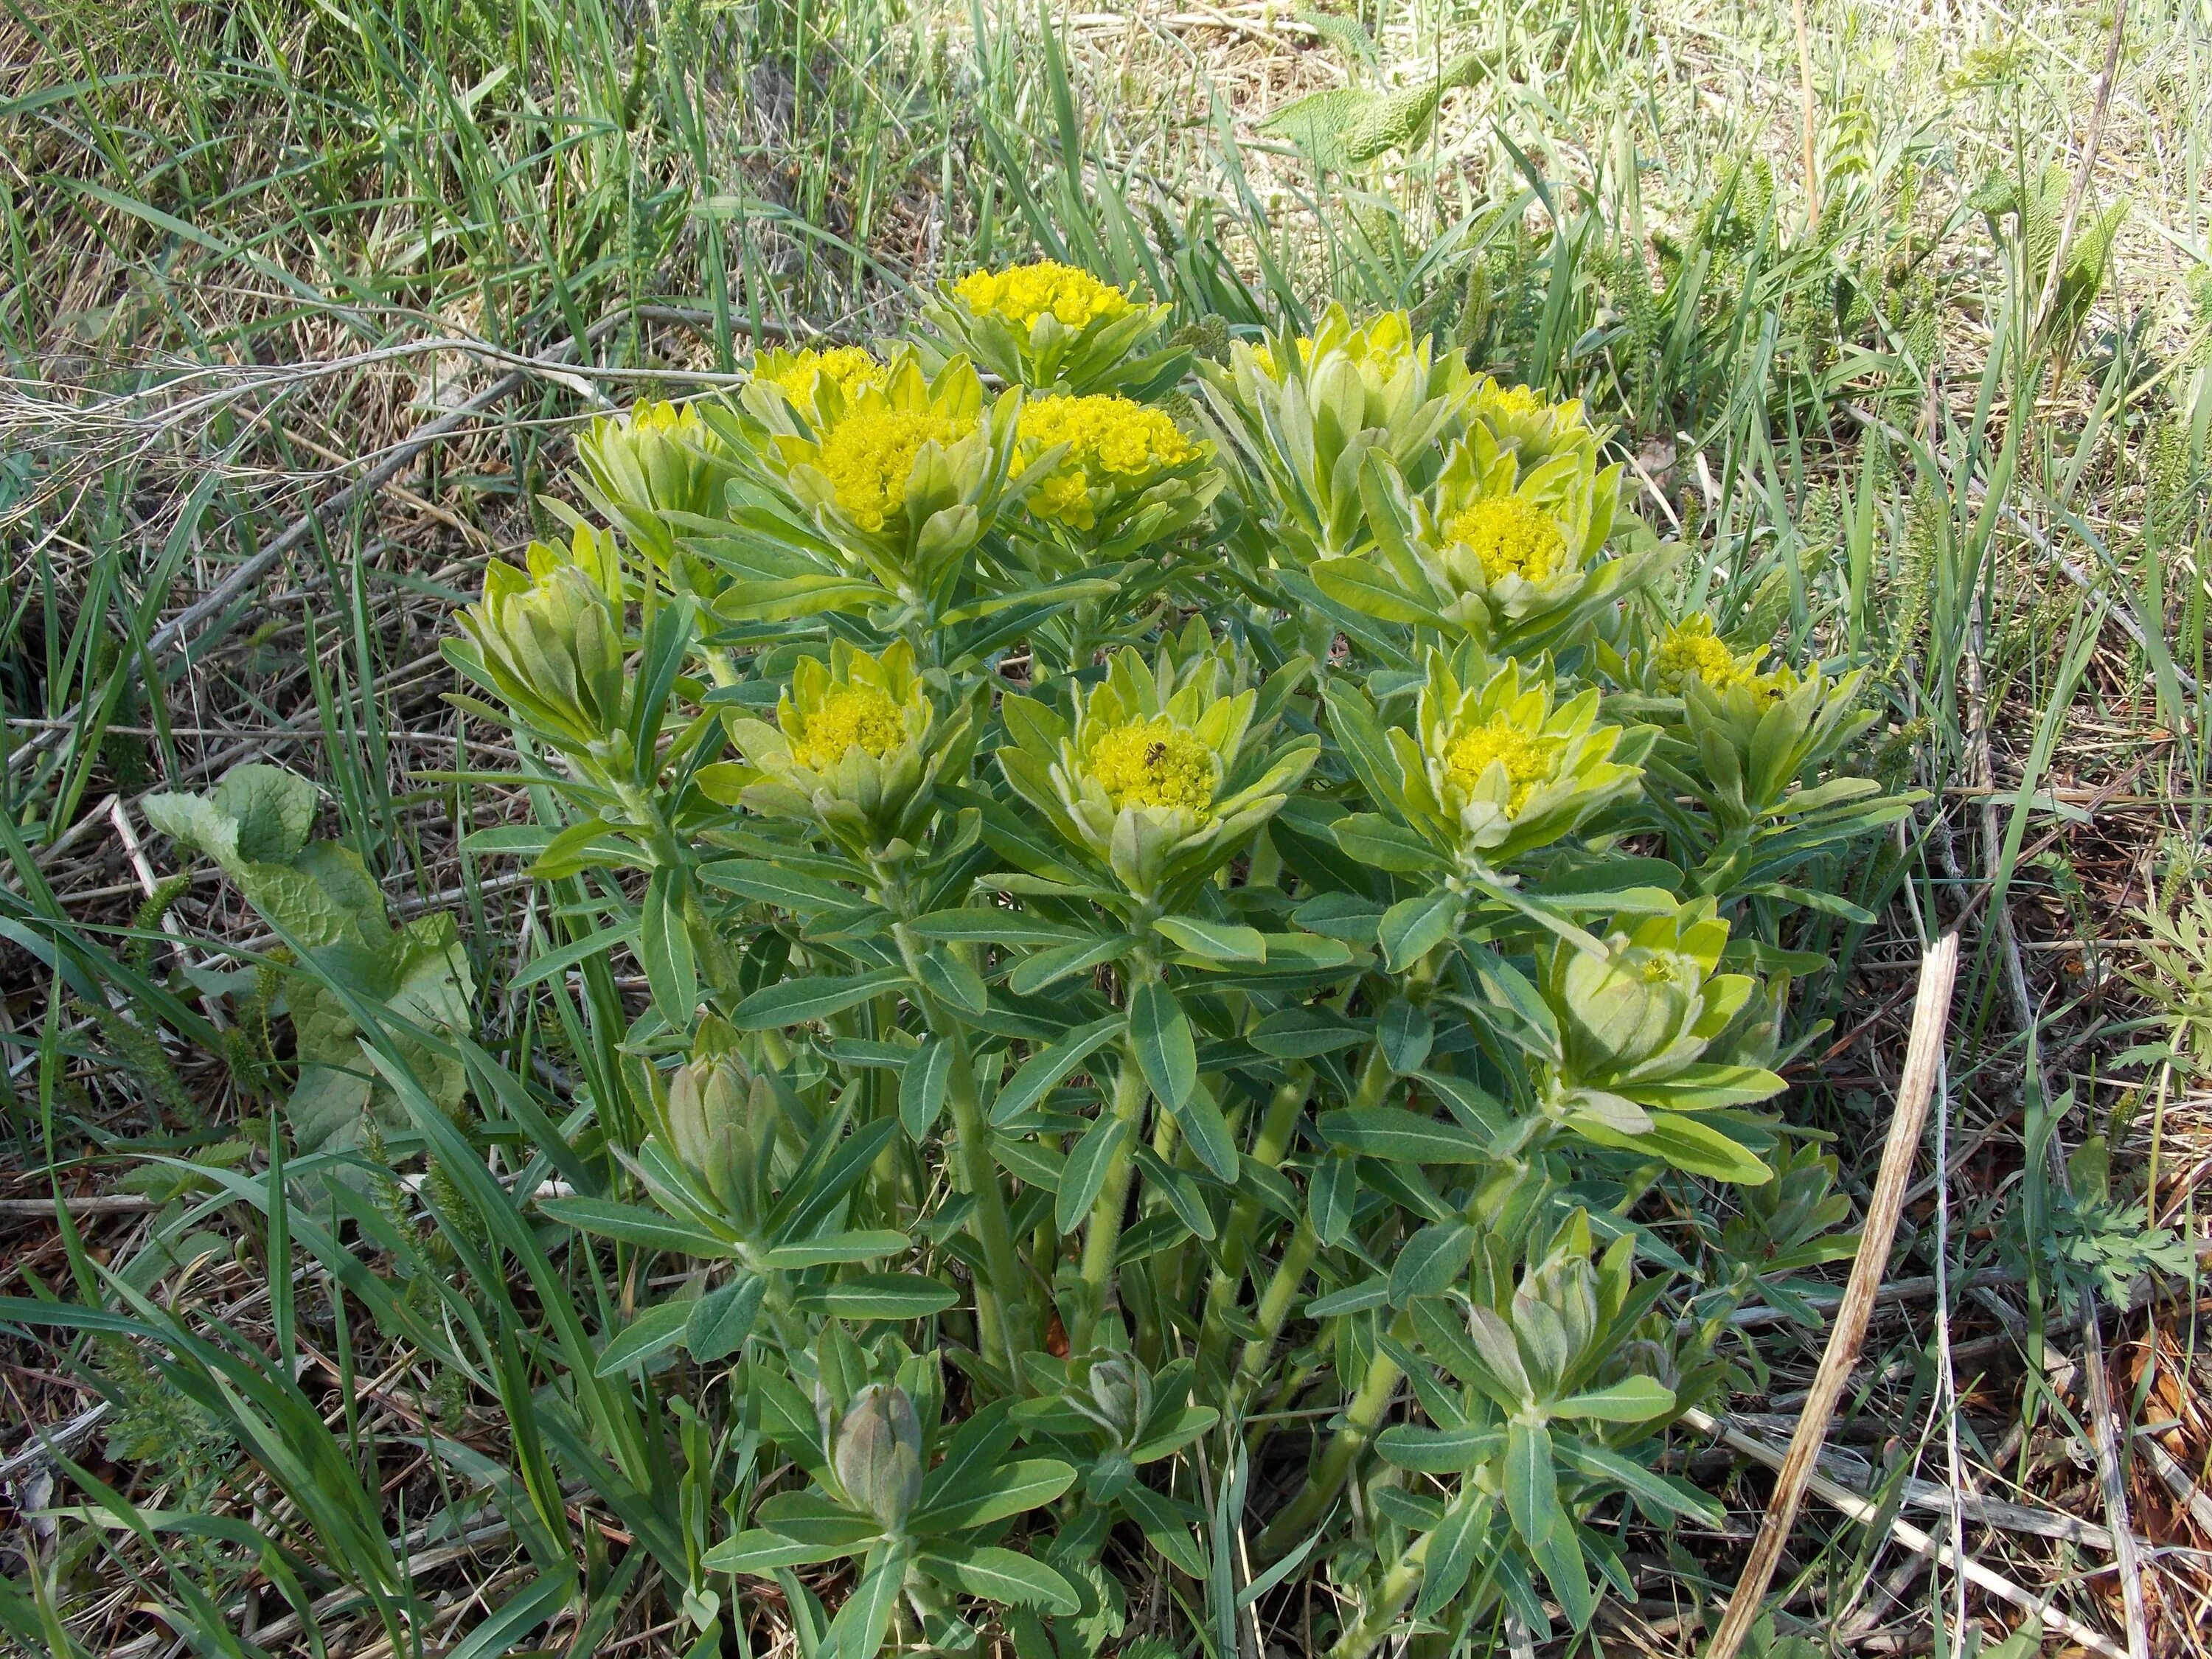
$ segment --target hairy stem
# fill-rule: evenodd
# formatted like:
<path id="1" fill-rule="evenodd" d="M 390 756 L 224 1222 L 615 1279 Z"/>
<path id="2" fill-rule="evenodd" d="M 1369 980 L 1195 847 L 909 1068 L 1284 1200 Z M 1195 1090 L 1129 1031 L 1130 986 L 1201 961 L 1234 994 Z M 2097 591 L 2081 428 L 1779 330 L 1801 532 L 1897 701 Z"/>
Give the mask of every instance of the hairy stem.
<path id="1" fill-rule="evenodd" d="M 1091 1343 L 1114 1274 L 1114 1263 L 1135 1169 L 1133 1153 L 1149 1091 L 1133 1050 L 1125 1052 L 1116 1079 L 1111 1112 L 1124 1126 L 1121 1145 L 1109 1163 L 1104 1182 L 1091 1212 L 1080 1269 L 1087 1293 L 1076 1329 L 1069 1334 L 1073 1352 L 1080 1352 Z"/>
<path id="2" fill-rule="evenodd" d="M 1346 1412 L 1343 1424 L 1330 1440 L 1299 1493 L 1273 1518 L 1255 1544 L 1255 1552 L 1264 1559 L 1273 1559 L 1320 1520 L 1340 1493 L 1358 1457 L 1372 1436 L 1403 1374 L 1397 1364 L 1378 1348 Z"/>

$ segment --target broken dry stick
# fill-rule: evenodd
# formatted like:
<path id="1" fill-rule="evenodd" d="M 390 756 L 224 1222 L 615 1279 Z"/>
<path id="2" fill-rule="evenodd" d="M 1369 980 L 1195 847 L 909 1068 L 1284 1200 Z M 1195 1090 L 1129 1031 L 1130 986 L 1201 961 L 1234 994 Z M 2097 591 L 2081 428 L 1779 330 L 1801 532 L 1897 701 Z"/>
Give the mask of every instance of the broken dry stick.
<path id="1" fill-rule="evenodd" d="M 1912 1024 L 1893 1115 L 1857 1251 L 1816 1377 L 1803 1407 L 1753 1549 L 1705 1659 L 1732 1659 L 1756 1620 L 1819 1455 L 1838 1401 L 1856 1360 L 1887 1263 L 1937 1073 L 1957 966 L 1958 937 L 1954 932 L 1939 938 L 1923 957 Z"/>

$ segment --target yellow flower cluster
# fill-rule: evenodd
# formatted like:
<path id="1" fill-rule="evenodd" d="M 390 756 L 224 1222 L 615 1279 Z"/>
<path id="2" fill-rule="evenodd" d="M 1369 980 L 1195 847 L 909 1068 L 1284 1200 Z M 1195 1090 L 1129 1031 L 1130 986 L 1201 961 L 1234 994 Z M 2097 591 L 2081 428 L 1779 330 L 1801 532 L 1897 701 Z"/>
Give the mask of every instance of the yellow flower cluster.
<path id="1" fill-rule="evenodd" d="M 1531 582 L 1541 582 L 1555 573 L 1565 550 L 1565 536 L 1554 519 L 1534 503 L 1519 495 L 1500 495 L 1483 498 L 1452 517 L 1445 526 L 1448 535 L 1473 550 L 1488 583 L 1495 585 L 1510 573 Z"/>
<path id="2" fill-rule="evenodd" d="M 1503 763 L 1510 787 L 1507 805 L 1508 816 L 1519 815 L 1537 787 L 1552 780 L 1563 740 L 1531 734 L 1515 726 L 1502 712 L 1483 724 L 1463 732 L 1449 740 L 1443 757 L 1447 775 L 1462 791 L 1471 793 L 1492 763 Z"/>
<path id="3" fill-rule="evenodd" d="M 1204 820 L 1211 817 L 1217 781 L 1218 761 L 1211 748 L 1200 738 L 1163 716 L 1130 721 L 1108 728 L 1091 742 L 1087 757 L 1088 769 L 1118 811 L 1131 807 L 1181 808 Z"/>
<path id="4" fill-rule="evenodd" d="M 866 531 L 878 532 L 902 507 L 905 489 L 919 452 L 929 441 L 949 446 L 973 430 L 973 426 L 933 412 L 881 408 L 854 411 L 831 428 L 820 446 L 817 464 L 833 485 L 838 506 Z"/>
<path id="5" fill-rule="evenodd" d="M 1019 416 L 1018 465 L 1026 465 L 1041 452 L 1065 444 L 1069 451 L 1052 472 L 1033 488 L 1028 505 L 1041 518 L 1062 520 L 1079 529 L 1091 529 L 1096 519 L 1089 491 L 1094 470 L 1113 480 L 1139 481 L 1190 459 L 1198 449 L 1165 413 L 1115 395 L 1073 396 L 1055 393 L 1025 404 Z"/>
<path id="6" fill-rule="evenodd" d="M 1525 384 L 1507 387 L 1500 382 L 1492 381 L 1484 388 L 1483 403 L 1489 409 L 1508 416 L 1532 417 L 1547 415 L 1554 406 L 1543 394 Z"/>
<path id="7" fill-rule="evenodd" d="M 1661 687 L 1678 692 L 1685 682 L 1694 678 L 1716 691 L 1757 678 L 1751 667 L 1740 662 L 1716 635 L 1711 617 L 1700 612 L 1667 629 L 1653 656 Z"/>
<path id="8" fill-rule="evenodd" d="M 794 399 L 808 399 L 817 380 L 825 375 L 836 381 L 849 400 L 863 386 L 883 385 L 886 378 L 887 368 L 863 347 L 848 346 L 823 350 L 808 349 L 799 354 L 775 373 L 763 377 L 788 392 Z"/>
<path id="9" fill-rule="evenodd" d="M 1097 320 L 1118 318 L 1132 309 L 1133 302 L 1122 289 L 1102 283 L 1079 269 L 1053 261 L 1044 261 L 999 272 L 976 271 L 960 280 L 954 287 L 955 296 L 975 316 L 996 315 L 1027 331 L 1044 315 L 1051 315 L 1066 326 L 1079 329 Z"/>
<path id="10" fill-rule="evenodd" d="M 1139 477 L 1182 464 L 1196 453 L 1196 447 L 1164 412 L 1116 395 L 1073 396 L 1057 394 L 1030 400 L 1021 410 L 1017 436 L 1024 451 L 1032 453 L 1065 443 L 1071 447 L 1065 465 L 1087 470 L 1092 466 L 1127 477 Z"/>
<path id="11" fill-rule="evenodd" d="M 793 757 L 801 764 L 817 772 L 835 765 L 851 748 L 858 746 L 871 757 L 880 759 L 902 742 L 904 733 L 898 707 L 884 690 L 872 685 L 835 686 L 825 694 L 817 708 L 799 716 L 800 732 L 788 735 Z"/>

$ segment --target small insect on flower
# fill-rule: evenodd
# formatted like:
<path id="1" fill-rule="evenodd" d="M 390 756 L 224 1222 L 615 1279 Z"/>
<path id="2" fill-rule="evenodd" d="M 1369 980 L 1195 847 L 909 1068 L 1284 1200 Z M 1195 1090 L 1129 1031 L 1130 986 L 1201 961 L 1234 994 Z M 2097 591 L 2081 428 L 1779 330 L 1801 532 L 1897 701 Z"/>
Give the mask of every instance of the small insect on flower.
<path id="1" fill-rule="evenodd" d="M 1210 819 L 1219 773 L 1219 760 L 1205 741 L 1163 716 L 1109 727 L 1094 738 L 1086 757 L 1091 774 L 1105 791 L 1116 811 L 1142 807 L 1188 811 L 1202 823 Z"/>

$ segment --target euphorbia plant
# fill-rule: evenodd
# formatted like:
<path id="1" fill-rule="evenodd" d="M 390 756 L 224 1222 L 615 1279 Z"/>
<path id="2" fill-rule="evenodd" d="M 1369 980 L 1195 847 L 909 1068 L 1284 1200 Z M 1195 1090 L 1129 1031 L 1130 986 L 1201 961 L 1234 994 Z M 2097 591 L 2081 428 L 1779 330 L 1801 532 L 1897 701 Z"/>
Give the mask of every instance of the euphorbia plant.
<path id="1" fill-rule="evenodd" d="M 1759 1252 L 1785 1267 L 1823 1259 L 1826 1176 L 1777 1115 L 1785 988 L 1757 973 L 1838 846 L 1905 810 L 1837 772 L 1861 723 L 1847 673 L 1775 667 L 1658 616 L 1667 551 L 1627 514 L 1580 406 L 1481 379 L 1398 315 L 1243 343 L 1187 396 L 1160 307 L 1061 267 L 967 278 L 931 303 L 916 340 L 763 359 L 744 394 L 598 434 L 590 491 L 611 523 L 490 575 L 454 660 L 512 711 L 549 807 L 539 867 L 565 878 L 603 866 L 586 951 L 636 955 L 650 989 L 609 1078 L 635 1100 L 592 1103 L 611 1192 L 548 1206 L 591 1238 L 661 1257 L 601 1369 L 644 1376 L 679 1346 L 728 1376 L 696 1397 L 788 1455 L 720 1546 L 667 1571 L 772 1575 L 840 1558 L 861 1563 L 827 1637 L 856 1656 L 896 1635 L 957 1650 L 1000 1619 L 1022 1651 L 1088 1652 L 1120 1627 L 1107 1544 L 1119 1522 L 1212 1603 L 1278 1557 L 1335 1578 L 1338 1650 L 1356 1656 L 1394 1633 L 1589 1620 L 1626 1524 L 1711 1516 L 1710 1500 L 1653 1469 L 1668 1423 L 1726 1376 L 1711 1350 L 1725 1310 L 1758 1282 L 1726 1261 L 1767 1218 L 1789 1234 Z M 1245 1494 L 1256 1557 L 1222 1559 L 1224 1482 Z M 1788 1204 L 1734 1202 L 1783 1170 Z"/>

